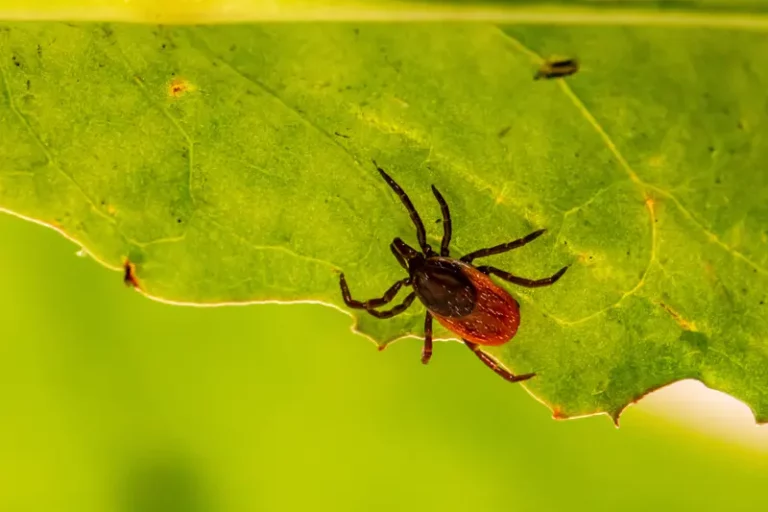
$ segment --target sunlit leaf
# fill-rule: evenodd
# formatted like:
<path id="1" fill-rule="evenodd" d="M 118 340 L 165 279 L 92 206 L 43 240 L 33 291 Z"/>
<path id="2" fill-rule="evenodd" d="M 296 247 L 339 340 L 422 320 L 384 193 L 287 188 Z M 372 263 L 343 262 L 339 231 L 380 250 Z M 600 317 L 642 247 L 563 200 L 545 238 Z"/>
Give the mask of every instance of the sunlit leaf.
<path id="1" fill-rule="evenodd" d="M 768 418 L 768 214 L 767 66 L 768 40 L 764 32 L 688 27 L 600 27 L 344 23 L 205 26 L 170 26 L 6 22 L 0 25 L 0 207 L 59 228 L 107 265 L 120 270 L 129 261 L 141 290 L 154 297 L 185 303 L 313 300 L 342 307 L 337 274 L 343 270 L 357 299 L 376 297 L 404 274 L 387 247 L 396 235 L 415 245 L 415 232 L 405 210 L 374 169 L 373 158 L 406 189 L 425 220 L 434 246 L 443 232 L 430 184 L 438 186 L 454 213 L 453 255 L 508 241 L 544 227 L 549 232 L 531 245 L 485 261 L 525 277 L 547 277 L 565 264 L 572 267 L 555 286 L 533 290 L 507 286 L 521 303 L 522 326 L 511 344 L 489 351 L 517 373 L 537 372 L 525 385 L 562 417 L 605 411 L 615 418 L 627 404 L 650 390 L 679 379 L 696 378 L 747 402 L 760 422 Z M 358 315 L 359 329 L 382 345 L 404 335 L 422 335 L 424 308 L 419 304 L 389 321 Z M 580 71 L 564 80 L 533 80 L 544 57 L 578 57 Z M 439 345 L 431 364 L 440 364 Z"/>

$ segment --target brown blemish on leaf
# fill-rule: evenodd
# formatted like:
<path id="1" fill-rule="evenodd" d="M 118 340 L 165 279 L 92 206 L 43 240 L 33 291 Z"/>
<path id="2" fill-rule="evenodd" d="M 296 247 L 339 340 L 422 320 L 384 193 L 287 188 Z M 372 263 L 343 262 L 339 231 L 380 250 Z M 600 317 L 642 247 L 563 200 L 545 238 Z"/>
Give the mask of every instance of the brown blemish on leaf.
<path id="1" fill-rule="evenodd" d="M 659 306 L 667 312 L 678 324 L 681 328 L 687 331 L 691 331 L 698 332 L 694 322 L 689 321 L 683 318 L 680 314 L 664 303 L 659 303 Z"/>
<path id="2" fill-rule="evenodd" d="M 187 92 L 193 91 L 194 87 L 191 83 L 184 79 L 176 77 L 169 83 L 168 88 L 168 94 L 173 97 L 177 98 Z"/>
<path id="3" fill-rule="evenodd" d="M 552 415 L 553 419 L 558 420 L 565 420 L 569 418 L 569 416 L 561 411 L 560 409 L 556 407 L 552 411 Z"/>
<path id="4" fill-rule="evenodd" d="M 137 289 L 141 289 L 139 281 L 136 275 L 136 266 L 128 260 L 126 259 L 124 263 L 124 278 L 123 278 L 125 286 L 131 286 Z"/>

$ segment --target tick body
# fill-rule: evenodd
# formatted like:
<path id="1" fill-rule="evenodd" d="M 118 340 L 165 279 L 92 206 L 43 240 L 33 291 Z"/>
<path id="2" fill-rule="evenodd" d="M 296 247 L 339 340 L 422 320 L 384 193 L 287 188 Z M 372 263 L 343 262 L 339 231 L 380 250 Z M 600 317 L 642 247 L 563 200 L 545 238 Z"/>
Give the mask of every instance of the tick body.
<path id="1" fill-rule="evenodd" d="M 438 322 L 451 331 L 473 343 L 481 345 L 500 345 L 506 343 L 516 334 L 520 319 L 518 302 L 505 290 L 493 282 L 489 277 L 470 265 L 447 257 L 433 257 L 424 259 L 424 263 L 413 271 L 412 286 L 417 296 Z"/>
<path id="2" fill-rule="evenodd" d="M 498 254 L 523 246 L 541 236 L 546 230 L 539 230 L 517 240 L 467 254 L 457 259 L 451 258 L 449 248 L 452 231 L 451 217 L 447 203 L 436 187 L 432 186 L 433 193 L 440 206 L 443 218 L 443 236 L 439 254 L 427 243 L 424 225 L 409 198 L 398 184 L 382 169 L 376 165 L 379 173 L 401 200 L 415 225 L 420 250 L 416 250 L 397 237 L 389 246 L 398 263 L 409 273 L 407 277 L 396 282 L 379 298 L 362 301 L 352 299 L 344 274 L 340 275 L 340 286 L 345 303 L 352 308 L 361 309 L 378 318 L 389 318 L 406 311 L 417 297 L 426 307 L 424 347 L 422 351 L 422 362 L 426 364 L 432 356 L 432 323 L 434 318 L 447 329 L 457 334 L 481 361 L 508 381 L 516 382 L 532 378 L 535 374 L 514 375 L 481 350 L 481 346 L 503 345 L 514 337 L 520 324 L 519 303 L 505 290 L 490 279 L 491 274 L 509 282 L 528 287 L 548 286 L 554 283 L 564 274 L 568 267 L 564 267 L 550 277 L 536 280 L 519 277 L 491 266 L 475 266 L 471 263 L 477 258 Z M 403 286 L 409 286 L 413 289 L 400 304 L 388 310 L 377 309 L 392 301 Z"/>

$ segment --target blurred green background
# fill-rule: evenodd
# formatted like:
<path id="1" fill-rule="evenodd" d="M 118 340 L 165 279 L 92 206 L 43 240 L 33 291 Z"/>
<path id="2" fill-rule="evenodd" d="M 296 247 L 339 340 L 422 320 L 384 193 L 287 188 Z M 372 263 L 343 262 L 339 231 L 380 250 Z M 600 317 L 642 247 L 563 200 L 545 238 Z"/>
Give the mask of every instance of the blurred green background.
<path id="1" fill-rule="evenodd" d="M 767 454 L 685 429 L 635 407 L 627 410 L 617 431 L 606 416 L 559 422 L 521 388 L 500 380 L 457 343 L 438 343 L 432 364 L 425 367 L 419 362 L 419 341 L 401 340 L 382 352 L 349 330 L 350 318 L 332 309 L 310 305 L 268 305 L 220 308 L 177 307 L 154 302 L 123 286 L 120 275 L 75 254 L 78 248 L 55 232 L 0 213 L 0 312 L 0 511 L 198 512 L 209 511 L 377 510 L 505 511 L 514 510 L 759 510 L 766 505 Z"/>

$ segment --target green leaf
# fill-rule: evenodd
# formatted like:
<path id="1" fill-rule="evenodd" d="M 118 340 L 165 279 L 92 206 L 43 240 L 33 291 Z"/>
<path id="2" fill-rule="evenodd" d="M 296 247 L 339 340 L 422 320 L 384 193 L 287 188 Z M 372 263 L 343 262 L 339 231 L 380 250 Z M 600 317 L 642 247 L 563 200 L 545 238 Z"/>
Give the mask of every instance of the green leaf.
<path id="1" fill-rule="evenodd" d="M 406 212 L 370 163 L 374 158 L 405 188 L 427 223 L 430 243 L 438 245 L 442 229 L 430 185 L 435 184 L 447 199 L 454 217 L 453 255 L 515 239 L 542 227 L 549 232 L 527 247 L 483 261 L 529 278 L 547 277 L 565 264 L 572 267 L 555 286 L 533 290 L 505 285 L 521 302 L 522 322 L 517 336 L 503 347 L 487 350 L 515 372 L 539 374 L 524 385 L 562 418 L 604 412 L 616 419 L 623 408 L 652 389 L 692 377 L 747 402 L 761 423 L 768 417 L 768 176 L 763 169 L 768 156 L 767 36 L 763 30 L 638 26 L 498 26 L 490 24 L 278 24 L 189 27 L 9 22 L 0 25 L 0 207 L 58 228 L 106 265 L 119 270 L 129 260 L 143 292 L 168 301 L 203 304 L 269 301 L 317 301 L 342 308 L 337 273 L 343 270 L 355 298 L 376 297 L 404 274 L 387 247 L 395 236 L 415 245 L 415 233 Z M 405 335 L 422 336 L 424 308 L 418 303 L 401 316 L 384 321 L 354 313 L 360 331 L 383 345 Z M 552 55 L 578 57 L 581 71 L 565 80 L 533 80 L 542 58 Z M 431 364 L 440 364 L 439 345 Z"/>

